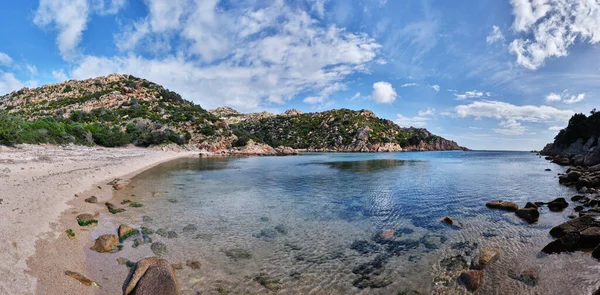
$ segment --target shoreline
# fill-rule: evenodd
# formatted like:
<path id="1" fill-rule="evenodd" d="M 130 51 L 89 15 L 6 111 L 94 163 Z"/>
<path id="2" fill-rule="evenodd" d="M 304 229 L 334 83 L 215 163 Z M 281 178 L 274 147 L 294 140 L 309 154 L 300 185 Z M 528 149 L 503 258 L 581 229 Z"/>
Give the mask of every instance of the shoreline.
<path id="1" fill-rule="evenodd" d="M 98 194 L 100 204 L 112 197 L 112 188 L 105 183 L 115 178 L 128 179 L 159 164 L 179 158 L 198 156 L 198 151 L 159 151 L 141 148 L 109 148 L 74 146 L 22 145 L 14 148 L 0 146 L 0 185 L 4 191 L 0 203 L 0 213 L 3 217 L 0 221 L 0 234 L 8 238 L 0 242 L 0 259 L 5 262 L 0 267 L 0 274 L 4 278 L 0 284 L 0 294 L 34 294 L 39 292 L 39 275 L 49 276 L 57 285 L 63 285 L 70 290 L 82 290 L 83 294 L 91 291 L 77 281 L 64 275 L 65 270 L 78 271 L 74 269 L 64 269 L 63 264 L 77 265 L 85 257 L 81 247 L 77 246 L 78 253 L 71 253 L 70 257 L 44 259 L 48 263 L 54 266 L 54 270 L 37 267 L 35 256 L 40 247 L 47 246 L 46 242 L 63 241 L 74 241 L 67 238 L 62 225 L 65 218 L 81 208 L 73 205 L 80 202 L 84 204 L 82 194 L 96 188 L 103 188 L 103 195 Z M 91 242 L 79 237 L 74 240 L 85 244 Z M 73 229 L 79 229 L 73 216 Z M 78 269 L 85 275 L 86 270 Z M 85 234 L 85 229 L 80 231 Z"/>

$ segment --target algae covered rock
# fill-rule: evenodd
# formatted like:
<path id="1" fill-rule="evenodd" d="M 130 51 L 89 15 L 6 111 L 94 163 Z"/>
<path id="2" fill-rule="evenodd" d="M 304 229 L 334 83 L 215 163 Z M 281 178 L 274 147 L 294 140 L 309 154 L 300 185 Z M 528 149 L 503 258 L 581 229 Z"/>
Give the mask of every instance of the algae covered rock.
<path id="1" fill-rule="evenodd" d="M 118 229 L 119 239 L 122 241 L 133 235 L 135 235 L 139 233 L 139 230 L 132 228 L 126 225 L 121 224 Z"/>
<path id="2" fill-rule="evenodd" d="M 96 239 L 94 246 L 90 248 L 92 250 L 101 253 L 112 252 L 119 243 L 119 239 L 116 235 L 110 234 L 104 234 L 106 235 L 102 235 Z"/>
<path id="3" fill-rule="evenodd" d="M 97 224 L 98 222 L 93 215 L 85 213 L 77 216 L 76 219 L 79 225 L 82 226 L 88 226 Z"/>

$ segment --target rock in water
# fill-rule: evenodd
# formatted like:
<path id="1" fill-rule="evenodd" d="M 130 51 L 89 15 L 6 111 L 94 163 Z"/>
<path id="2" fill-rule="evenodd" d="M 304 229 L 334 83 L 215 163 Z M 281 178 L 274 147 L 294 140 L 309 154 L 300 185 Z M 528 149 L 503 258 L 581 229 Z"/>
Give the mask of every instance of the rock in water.
<path id="1" fill-rule="evenodd" d="M 590 216 L 583 216 L 578 218 L 573 219 L 554 227 L 550 231 L 551 236 L 555 238 L 560 238 L 571 232 L 580 232 L 591 226 L 599 226 L 597 222 Z"/>
<path id="2" fill-rule="evenodd" d="M 137 234 L 140 232 L 138 230 L 130 227 L 126 225 L 121 224 L 118 229 L 119 239 L 122 241 L 133 235 Z"/>
<path id="3" fill-rule="evenodd" d="M 69 276 L 77 280 L 83 284 L 83 285 L 90 286 L 95 286 L 101 289 L 103 287 L 96 282 L 91 280 L 84 276 L 79 273 L 70 271 L 65 271 L 65 275 Z"/>
<path id="4" fill-rule="evenodd" d="M 137 263 L 136 268 L 131 278 L 126 287 L 125 295 L 133 294 L 134 295 L 179 295 L 180 291 L 173 268 L 168 261 L 154 257 L 145 258 Z"/>
<path id="5" fill-rule="evenodd" d="M 85 199 L 84 201 L 88 203 L 97 203 L 97 198 L 96 196 L 92 196 L 90 197 Z"/>
<path id="6" fill-rule="evenodd" d="M 535 287 L 537 283 L 539 276 L 540 269 L 541 268 L 537 267 L 530 266 L 525 268 L 518 273 L 517 274 L 509 275 L 514 279 L 520 281 L 527 285 L 531 287 Z"/>
<path id="7" fill-rule="evenodd" d="M 441 221 L 443 223 L 449 224 L 450 225 L 454 225 L 455 223 L 453 219 L 448 216 L 444 217 Z"/>
<path id="8" fill-rule="evenodd" d="M 197 228 L 194 224 L 190 224 L 188 225 L 183 228 L 183 232 L 186 233 L 192 233 L 196 231 L 197 229 Z"/>
<path id="9" fill-rule="evenodd" d="M 518 210 L 518 204 L 517 204 L 513 202 L 509 202 L 501 200 L 494 200 L 496 201 L 491 201 L 485 204 L 488 208 L 499 209 L 513 212 Z"/>
<path id="10" fill-rule="evenodd" d="M 93 215 L 85 213 L 86 214 L 81 214 L 76 217 L 77 221 L 80 226 L 88 226 L 93 225 L 98 223 L 98 222 Z"/>
<path id="11" fill-rule="evenodd" d="M 458 280 L 462 285 L 466 287 L 467 290 L 471 292 L 475 292 L 481 286 L 483 278 L 483 271 L 479 270 L 466 270 L 461 273 Z"/>
<path id="12" fill-rule="evenodd" d="M 93 247 L 91 247 L 91 250 L 101 253 L 111 252 L 116 246 L 119 242 L 119 238 L 115 235 L 109 234 L 105 234 L 97 238 Z"/>
<path id="13" fill-rule="evenodd" d="M 593 258 L 600 260 L 600 245 L 596 246 L 591 254 Z"/>
<path id="14" fill-rule="evenodd" d="M 519 209 L 516 211 L 516 215 L 530 224 L 538 221 L 540 214 L 536 207 L 534 208 L 525 208 Z"/>
<path id="15" fill-rule="evenodd" d="M 105 204 L 110 213 L 115 214 L 126 211 L 122 208 L 118 208 L 113 204 L 109 202 L 106 202 Z"/>
<path id="16" fill-rule="evenodd" d="M 558 198 L 552 201 L 547 204 L 550 211 L 557 212 L 559 212 L 563 210 L 568 207 L 568 205 L 567 201 L 563 198 Z"/>
<path id="17" fill-rule="evenodd" d="M 498 249 L 492 248 L 484 248 L 479 254 L 477 261 L 472 267 L 474 269 L 481 270 L 498 259 L 500 255 L 500 251 Z"/>
<path id="18" fill-rule="evenodd" d="M 579 246 L 582 248 L 594 248 L 598 245 L 600 244 L 600 227 L 590 227 L 580 232 L 580 238 Z"/>
<path id="19" fill-rule="evenodd" d="M 201 263 L 195 260 L 187 260 L 186 263 L 187 266 L 194 270 L 196 270 L 200 269 L 201 265 Z"/>
<path id="20" fill-rule="evenodd" d="M 154 254 L 159 257 L 167 253 L 167 246 L 164 244 L 160 242 L 156 242 L 151 244 L 151 249 Z"/>
<path id="21" fill-rule="evenodd" d="M 552 254 L 566 252 L 572 252 L 577 250 L 580 239 L 580 234 L 576 232 L 571 232 L 556 240 L 551 242 L 542 249 L 542 252 L 549 254 Z"/>
<path id="22" fill-rule="evenodd" d="M 380 235 L 382 238 L 387 239 L 391 239 L 393 238 L 395 234 L 395 230 L 384 230 Z"/>

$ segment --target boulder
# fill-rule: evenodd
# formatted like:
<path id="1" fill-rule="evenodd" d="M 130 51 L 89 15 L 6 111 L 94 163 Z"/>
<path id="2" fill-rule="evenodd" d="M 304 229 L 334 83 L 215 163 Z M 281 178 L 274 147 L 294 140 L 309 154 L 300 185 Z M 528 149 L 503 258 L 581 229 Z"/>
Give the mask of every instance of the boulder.
<path id="1" fill-rule="evenodd" d="M 561 166 L 569 166 L 571 163 L 570 159 L 565 157 L 556 157 L 551 161 Z"/>
<path id="2" fill-rule="evenodd" d="M 591 254 L 593 258 L 600 260 L 600 245 L 599 245 L 595 247 Z"/>
<path id="3" fill-rule="evenodd" d="M 97 203 L 97 198 L 96 196 L 92 196 L 90 197 L 85 199 L 84 201 L 88 203 Z"/>
<path id="4" fill-rule="evenodd" d="M 588 216 L 582 216 L 568 221 L 556 226 L 550 230 L 551 236 L 555 238 L 560 238 L 571 232 L 575 232 L 579 233 L 587 228 L 597 224 L 592 217 Z"/>
<path id="5" fill-rule="evenodd" d="M 97 252 L 102 253 L 110 252 L 114 250 L 114 248 L 118 245 L 119 241 L 119 239 L 116 235 L 110 234 L 100 235 L 96 240 L 95 243 L 90 249 Z"/>
<path id="6" fill-rule="evenodd" d="M 82 226 L 88 226 L 97 224 L 98 222 L 92 214 L 89 214 L 85 213 L 77 216 L 76 219 L 79 225 Z"/>
<path id="7" fill-rule="evenodd" d="M 584 159 L 583 164 L 586 166 L 592 166 L 600 164 L 600 149 L 597 145 L 595 148 L 590 149 L 590 150 L 586 155 Z"/>
<path id="8" fill-rule="evenodd" d="M 537 208 L 521 208 L 516 211 L 516 215 L 530 224 L 538 221 L 540 214 Z"/>
<path id="9" fill-rule="evenodd" d="M 539 206 L 531 202 L 527 202 L 524 208 L 533 208 L 537 209 Z"/>
<path id="10" fill-rule="evenodd" d="M 487 208 L 499 209 L 513 212 L 518 210 L 518 204 L 517 204 L 513 202 L 509 202 L 501 200 L 495 200 L 487 203 L 486 204 Z"/>
<path id="11" fill-rule="evenodd" d="M 106 202 L 105 204 L 110 213 L 115 214 L 126 211 L 122 208 L 118 208 L 113 204 L 109 202 Z"/>
<path id="12" fill-rule="evenodd" d="M 577 196 L 573 196 L 571 199 L 571 201 L 577 202 L 585 198 L 585 196 L 581 195 L 575 195 Z"/>
<path id="13" fill-rule="evenodd" d="M 580 239 L 579 246 L 582 248 L 595 248 L 599 243 L 600 245 L 600 227 L 590 227 L 580 232 Z"/>
<path id="14" fill-rule="evenodd" d="M 166 295 L 176 295 L 180 294 L 179 288 L 173 268 L 168 261 L 154 257 L 144 258 L 137 263 L 135 270 L 125 289 L 125 295 L 133 294 L 134 295 L 153 295 L 157 294 Z"/>
<path id="15" fill-rule="evenodd" d="M 467 290 L 471 292 L 475 292 L 481 286 L 483 279 L 483 271 L 479 270 L 468 270 L 461 272 L 461 273 L 458 279 L 459 283 L 461 283 Z"/>
<path id="16" fill-rule="evenodd" d="M 577 181 L 582 175 L 582 173 L 578 171 L 571 171 L 566 174 L 560 175 L 559 178 L 559 183 L 564 184 L 572 183 Z"/>
<path id="17" fill-rule="evenodd" d="M 552 254 L 566 252 L 572 252 L 578 249 L 579 244 L 580 240 L 580 234 L 576 232 L 571 232 L 556 240 L 551 242 L 542 249 L 542 253 L 543 252 L 547 254 Z"/>
<path id="18" fill-rule="evenodd" d="M 132 228 L 126 225 L 121 224 L 118 229 L 118 231 L 119 239 L 122 241 L 126 239 L 131 236 L 139 233 L 139 230 Z"/>
<path id="19" fill-rule="evenodd" d="M 500 251 L 498 249 L 492 248 L 485 248 L 483 249 L 482 249 L 478 256 L 476 260 L 473 261 L 473 265 L 470 267 L 473 269 L 481 270 L 483 269 L 488 265 L 494 262 L 498 259 L 500 255 Z"/>
<path id="20" fill-rule="evenodd" d="M 568 207 L 568 202 L 563 198 L 556 198 L 556 199 L 548 203 L 547 203 L 549 210 L 555 212 L 559 212 L 563 210 Z"/>

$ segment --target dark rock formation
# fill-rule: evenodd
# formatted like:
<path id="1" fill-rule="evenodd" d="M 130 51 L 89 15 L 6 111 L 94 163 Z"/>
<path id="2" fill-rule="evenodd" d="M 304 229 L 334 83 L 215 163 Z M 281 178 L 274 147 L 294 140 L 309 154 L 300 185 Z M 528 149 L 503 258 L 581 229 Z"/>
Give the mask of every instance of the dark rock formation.
<path id="1" fill-rule="evenodd" d="M 515 212 L 517 216 L 529 223 L 534 223 L 538 221 L 540 215 L 539 211 L 538 212 L 537 208 L 526 208 L 519 209 Z"/>
<path id="2" fill-rule="evenodd" d="M 519 208 L 518 204 L 511 202 L 500 200 L 494 200 L 496 201 L 491 201 L 485 204 L 488 208 L 499 209 L 514 212 L 518 210 Z"/>

